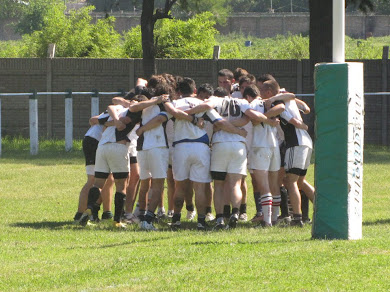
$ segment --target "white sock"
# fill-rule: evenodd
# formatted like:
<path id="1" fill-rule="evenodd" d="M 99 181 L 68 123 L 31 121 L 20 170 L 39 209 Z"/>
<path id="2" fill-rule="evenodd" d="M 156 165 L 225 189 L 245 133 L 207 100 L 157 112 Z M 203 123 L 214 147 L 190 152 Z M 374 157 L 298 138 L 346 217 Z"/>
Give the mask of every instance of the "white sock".
<path id="1" fill-rule="evenodd" d="M 264 222 L 268 224 L 271 224 L 272 202 L 272 197 L 271 193 L 268 193 L 261 196 L 261 201 L 262 209 L 264 217 Z"/>
<path id="2" fill-rule="evenodd" d="M 279 215 L 280 210 L 281 196 L 279 195 L 277 196 L 273 196 L 272 207 L 272 222 L 277 221 L 277 219 Z"/>

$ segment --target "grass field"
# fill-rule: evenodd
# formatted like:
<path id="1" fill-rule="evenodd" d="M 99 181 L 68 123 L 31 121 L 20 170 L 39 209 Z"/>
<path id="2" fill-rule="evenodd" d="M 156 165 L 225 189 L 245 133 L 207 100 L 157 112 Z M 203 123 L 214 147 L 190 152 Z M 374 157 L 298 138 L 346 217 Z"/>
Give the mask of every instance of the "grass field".
<path id="1" fill-rule="evenodd" d="M 75 142 L 75 150 L 69 153 L 63 152 L 64 142 L 41 142 L 40 155 L 30 158 L 28 141 L 19 139 L 15 140 L 5 139 L 0 164 L 0 202 L 2 223 L 0 229 L 0 291 L 7 291 L 221 291 L 390 291 L 390 148 L 368 146 L 365 152 L 363 222 L 363 239 L 356 241 L 330 240 L 311 240 L 310 225 L 303 228 L 286 228 L 255 229 L 248 223 L 239 225 L 236 230 L 219 232 L 197 232 L 194 223 L 186 223 L 187 229 L 172 233 L 164 224 L 157 225 L 160 230 L 156 232 L 141 232 L 136 226 L 124 231 L 113 231 L 108 223 L 94 228 L 82 228 L 71 223 L 77 207 L 78 193 L 85 180 L 82 154 L 80 150 L 80 141 Z M 253 198 L 249 196 L 248 216 L 254 215 Z M 309 174 L 309 180 L 313 182 L 313 165 Z"/>

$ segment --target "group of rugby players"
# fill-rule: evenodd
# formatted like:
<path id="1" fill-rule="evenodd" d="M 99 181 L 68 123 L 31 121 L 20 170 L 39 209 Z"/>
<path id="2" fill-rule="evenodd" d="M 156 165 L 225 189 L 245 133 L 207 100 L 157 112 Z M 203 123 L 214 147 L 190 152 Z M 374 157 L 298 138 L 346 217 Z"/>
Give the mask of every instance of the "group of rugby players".
<path id="1" fill-rule="evenodd" d="M 305 103 L 280 87 L 275 78 L 268 74 L 256 78 L 243 69 L 237 68 L 234 73 L 225 68 L 218 72 L 218 87 L 214 90 L 210 84 L 204 84 L 197 89 L 194 80 L 165 74 L 152 76 L 150 80 L 138 79 L 137 86 L 123 98 L 115 97 L 105 113 L 90 119 L 90 127 L 83 140 L 83 148 L 86 159 L 87 181 L 80 193 L 78 211 L 73 220 L 83 226 L 99 220 L 100 204 L 104 205 L 101 220 L 112 219 L 115 227 L 124 229 L 127 224 L 138 223 L 142 230 L 156 230 L 153 222 L 165 217 L 171 217 L 170 228 L 180 230 L 182 208 L 186 203 L 187 219 L 194 220 L 197 210 L 197 229 L 202 230 L 210 228 L 206 222 L 211 220 L 213 230 L 235 228 L 239 220 L 247 221 L 246 205 L 247 201 L 246 175 L 248 169 L 252 180 L 256 213 L 251 221 L 265 228 L 279 224 L 290 226 L 301 226 L 308 221 L 308 199 L 314 200 L 314 189 L 305 179 L 312 152 L 312 141 L 307 131 L 308 127 L 302 120 L 300 112 L 307 113 L 311 111 Z M 164 184 L 167 178 L 168 212 L 164 209 Z M 114 196 L 114 216 L 111 211 L 111 204 Z M 211 213 L 213 201 L 216 217 Z M 137 208 L 133 208 L 138 194 Z M 113 197 L 113 183 L 116 191 Z"/>

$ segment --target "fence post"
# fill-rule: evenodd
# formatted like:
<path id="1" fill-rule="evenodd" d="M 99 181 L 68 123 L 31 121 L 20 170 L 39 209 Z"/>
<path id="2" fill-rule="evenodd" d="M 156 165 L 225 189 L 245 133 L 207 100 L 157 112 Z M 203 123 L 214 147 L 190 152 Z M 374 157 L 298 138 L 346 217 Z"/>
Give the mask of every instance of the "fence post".
<path id="1" fill-rule="evenodd" d="M 388 101 L 387 103 L 388 96 L 384 95 L 383 97 L 382 95 L 382 103 L 381 101 L 382 106 L 381 111 L 382 109 L 381 116 L 381 127 L 382 131 L 381 135 L 382 139 L 382 145 L 388 145 L 388 117 L 387 112 Z M 387 65 L 389 54 L 389 46 L 384 46 L 383 48 L 382 63 L 382 91 L 385 92 L 387 91 L 387 77 L 388 79 Z"/>
<path id="2" fill-rule="evenodd" d="M 33 93 L 34 94 L 29 97 L 29 117 L 30 139 L 30 154 L 33 155 L 37 155 L 38 153 L 38 122 L 38 106 L 37 91 L 35 90 L 34 89 Z"/>
<path id="3" fill-rule="evenodd" d="M 99 94 L 97 89 L 94 89 L 92 90 L 94 93 L 91 98 L 91 116 L 94 116 L 99 115 Z"/>
<path id="4" fill-rule="evenodd" d="M 48 138 L 52 138 L 52 128 L 53 130 L 52 122 L 53 124 L 52 115 L 52 95 L 47 94 L 46 97 L 46 134 Z M 51 92 L 52 90 L 52 59 L 47 57 L 46 62 L 46 88 L 47 92 Z"/>
<path id="5" fill-rule="evenodd" d="M 65 96 L 65 151 L 69 151 L 72 150 L 73 142 L 73 118 L 72 97 L 72 92 L 71 90 L 67 90 L 68 93 Z"/>
<path id="6" fill-rule="evenodd" d="M 217 85 L 216 88 L 218 85 L 217 80 L 218 78 L 218 60 L 220 56 L 220 46 L 214 46 L 213 57 L 213 64 L 212 77 L 213 83 L 211 84 Z"/>

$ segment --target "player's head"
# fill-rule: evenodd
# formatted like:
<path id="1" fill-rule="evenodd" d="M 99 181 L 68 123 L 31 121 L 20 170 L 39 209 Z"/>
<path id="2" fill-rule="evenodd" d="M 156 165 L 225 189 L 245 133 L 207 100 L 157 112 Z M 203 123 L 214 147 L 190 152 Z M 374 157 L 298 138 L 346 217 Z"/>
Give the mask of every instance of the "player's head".
<path id="1" fill-rule="evenodd" d="M 209 97 L 213 95 L 214 90 L 212 86 L 210 84 L 206 83 L 204 84 L 202 84 L 197 90 L 197 97 L 202 100 L 208 99 Z"/>
<path id="2" fill-rule="evenodd" d="M 213 95 L 219 97 L 224 97 L 229 95 L 229 91 L 228 93 L 225 88 L 221 87 L 217 87 L 214 91 Z"/>
<path id="3" fill-rule="evenodd" d="M 195 92 L 196 94 L 196 85 L 194 80 L 188 77 L 184 77 L 182 81 L 179 82 L 177 86 L 178 88 L 179 93 L 184 97 L 187 97 L 193 95 Z"/>
<path id="4" fill-rule="evenodd" d="M 266 81 L 272 80 L 276 81 L 276 79 L 270 74 L 263 74 L 259 76 L 256 80 L 256 84 L 259 89 L 260 89 L 261 85 Z"/>
<path id="5" fill-rule="evenodd" d="M 238 67 L 234 70 L 233 75 L 235 80 L 239 80 L 241 77 L 246 76 L 249 74 L 247 70 Z"/>
<path id="6" fill-rule="evenodd" d="M 239 89 L 242 95 L 243 95 L 243 93 L 246 87 L 250 85 L 251 83 L 252 85 L 252 83 L 251 79 L 247 76 L 244 76 L 239 79 Z"/>
<path id="7" fill-rule="evenodd" d="M 226 69 L 223 69 L 218 72 L 218 86 L 221 87 L 222 87 L 229 93 L 229 95 L 232 90 L 232 86 L 235 81 L 233 74 L 230 70 Z"/>
<path id="8" fill-rule="evenodd" d="M 247 102 L 251 102 L 255 99 L 260 96 L 260 92 L 258 88 L 253 84 L 249 84 L 251 85 L 247 86 L 243 92 L 243 98 L 244 98 L 249 101 Z"/>
<path id="9" fill-rule="evenodd" d="M 269 98 L 278 94 L 280 90 L 280 87 L 277 81 L 273 80 L 268 80 L 263 83 L 260 88 L 260 96 L 264 99 L 265 99 Z"/>
<path id="10" fill-rule="evenodd" d="M 153 75 L 148 81 L 147 88 L 149 93 L 152 97 L 155 96 L 159 96 L 165 94 L 169 94 L 170 90 L 170 87 L 166 79 L 161 75 Z"/>

